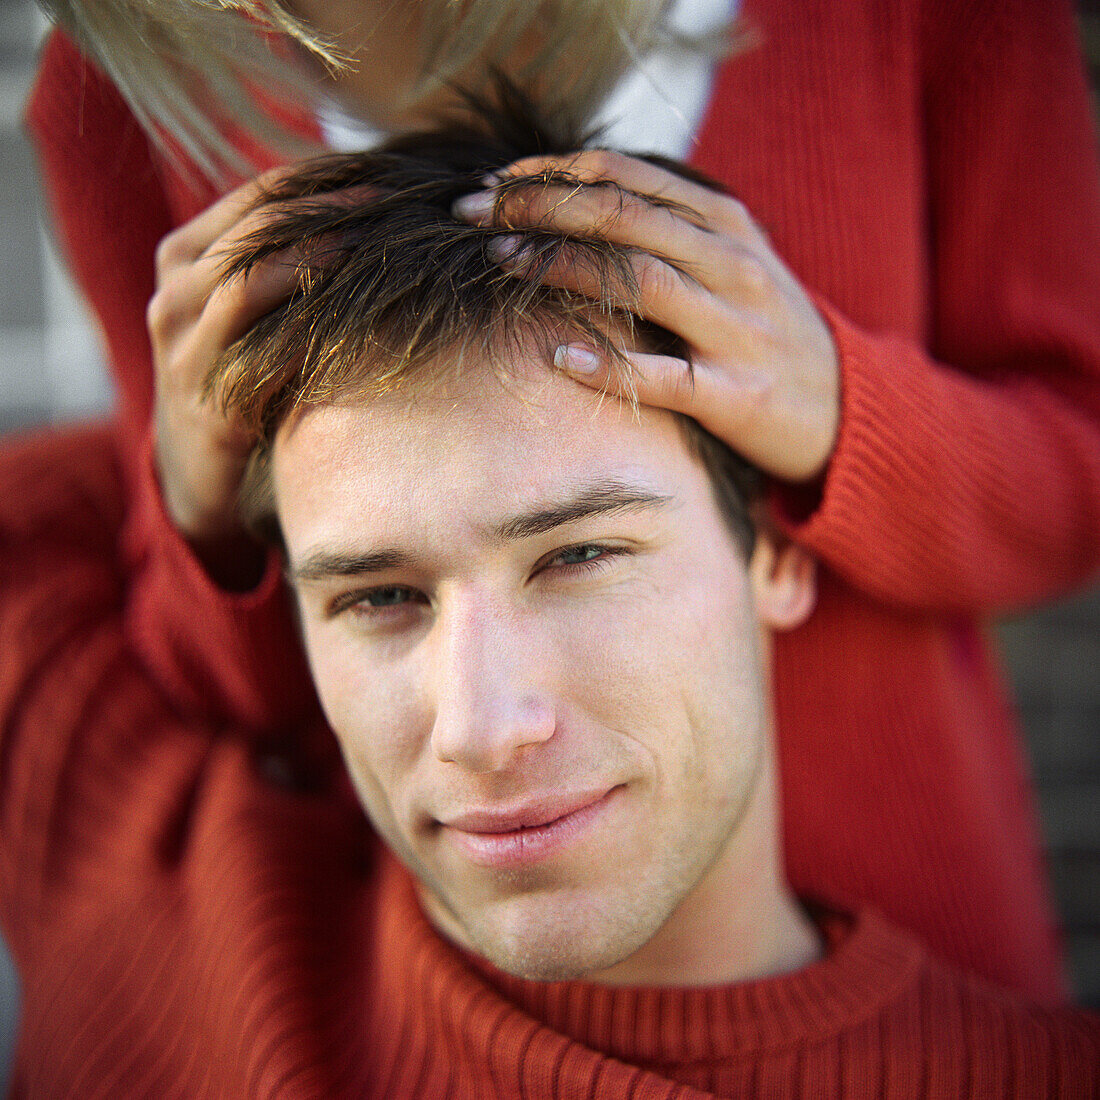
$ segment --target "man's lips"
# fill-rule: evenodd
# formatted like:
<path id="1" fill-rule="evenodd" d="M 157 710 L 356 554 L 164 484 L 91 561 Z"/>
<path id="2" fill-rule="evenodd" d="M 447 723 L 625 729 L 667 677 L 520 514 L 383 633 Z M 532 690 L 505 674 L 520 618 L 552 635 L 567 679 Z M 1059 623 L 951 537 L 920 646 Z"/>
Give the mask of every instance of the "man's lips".
<path id="1" fill-rule="evenodd" d="M 518 806 L 465 811 L 440 822 L 446 827 L 472 833 L 502 833 L 524 828 L 531 828 L 552 823 L 602 799 L 611 788 L 605 787 L 564 796 L 559 793 L 543 798 L 529 800 Z"/>
<path id="2" fill-rule="evenodd" d="M 519 806 L 470 810 L 440 822 L 444 838 L 472 861 L 488 866 L 513 866 L 547 858 L 582 836 L 596 822 L 620 787 L 602 788 L 529 801 Z"/>

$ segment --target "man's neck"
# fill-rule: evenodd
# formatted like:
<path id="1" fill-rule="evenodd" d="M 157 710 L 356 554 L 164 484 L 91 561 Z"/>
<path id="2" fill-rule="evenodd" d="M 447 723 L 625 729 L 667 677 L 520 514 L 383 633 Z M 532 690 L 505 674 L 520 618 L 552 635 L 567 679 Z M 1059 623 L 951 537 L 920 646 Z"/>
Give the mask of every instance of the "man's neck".
<path id="1" fill-rule="evenodd" d="M 687 923 L 691 934 L 670 934 L 667 925 L 642 950 L 616 966 L 590 976 L 589 980 L 602 984 L 640 986 L 709 986 L 754 980 L 794 972 L 816 962 L 825 954 L 819 931 L 792 895 L 775 896 L 765 908 L 755 901 L 750 913 L 729 905 L 720 914 L 713 911 Z"/>

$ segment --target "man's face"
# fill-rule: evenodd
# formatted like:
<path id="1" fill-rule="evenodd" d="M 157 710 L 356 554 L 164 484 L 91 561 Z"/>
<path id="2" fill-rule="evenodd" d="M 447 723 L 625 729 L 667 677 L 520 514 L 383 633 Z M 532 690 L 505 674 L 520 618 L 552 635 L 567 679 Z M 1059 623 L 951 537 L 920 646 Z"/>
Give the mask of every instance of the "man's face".
<path id="1" fill-rule="evenodd" d="M 506 381 L 487 368 L 466 372 L 461 382 L 355 405 L 315 407 L 282 427 L 275 441 L 273 467 L 277 503 L 315 682 L 358 792 L 376 828 L 418 879 L 424 910 L 443 933 L 512 973 L 543 979 L 583 976 L 629 981 L 632 958 L 669 946 L 710 901 L 744 889 L 739 826 L 757 791 L 767 720 L 757 624 L 746 563 L 722 520 L 706 471 L 690 453 L 674 416 L 646 408 L 636 415 L 531 361 Z"/>

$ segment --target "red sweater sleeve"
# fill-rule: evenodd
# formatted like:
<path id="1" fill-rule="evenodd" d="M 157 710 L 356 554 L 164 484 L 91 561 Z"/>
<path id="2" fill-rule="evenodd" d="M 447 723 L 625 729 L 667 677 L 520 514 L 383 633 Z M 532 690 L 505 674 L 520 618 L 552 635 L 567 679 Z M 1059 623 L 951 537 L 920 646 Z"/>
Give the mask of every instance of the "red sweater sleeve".
<path id="1" fill-rule="evenodd" d="M 269 552 L 266 571 L 258 586 L 251 593 L 227 593 L 213 582 L 165 512 L 154 468 L 151 439 L 146 437 L 139 452 L 135 492 L 123 538 L 124 555 L 131 580 L 126 615 L 127 634 L 162 687 L 188 712 L 213 721 L 231 721 L 247 728 L 288 730 L 305 725 L 317 712 L 318 705 L 297 632 L 289 591 L 283 580 L 281 558 L 275 551 Z"/>
<path id="2" fill-rule="evenodd" d="M 119 392 L 122 472 L 126 485 L 123 545 L 129 587 L 123 623 L 135 652 L 176 705 L 193 714 L 261 729 L 286 728 L 316 712 L 316 702 L 274 555 L 259 589 L 242 597 L 225 592 L 212 583 L 164 511 L 152 459 L 149 427 L 154 393 L 151 356 L 144 311 L 154 288 L 154 256 L 157 243 L 175 224 L 166 167 L 113 84 L 59 31 L 48 38 L 27 110 L 27 125 L 36 147 L 57 237 L 75 278 L 91 304 L 106 339 L 111 370 Z M 173 176 L 172 185 L 199 208 L 213 195 L 207 184 L 188 192 L 186 183 Z"/>
<path id="3" fill-rule="evenodd" d="M 171 211 L 148 138 L 114 85 L 58 30 L 47 39 L 27 107 L 26 125 L 36 151 L 55 236 L 72 274 L 99 321 L 119 397 L 123 423 L 138 436 L 143 431 L 151 412 L 153 383 L 144 311 L 154 289 L 154 257 L 157 244 L 172 228 Z"/>
<path id="4" fill-rule="evenodd" d="M 889 602 L 921 609 L 974 611 L 1022 605 L 1055 595 L 1087 579 L 1100 563 L 1100 186 L 1088 97 L 1068 3 L 992 0 L 988 3 L 927 5 L 925 30 L 925 116 L 932 286 L 931 355 L 900 338 L 863 331 L 827 304 L 821 306 L 837 340 L 842 367 L 842 422 L 839 440 L 819 498 L 807 509 L 804 495 L 782 488 L 775 493 L 776 511 L 794 535 L 854 584 Z"/>
<path id="5" fill-rule="evenodd" d="M 163 857 L 173 838 L 162 831 L 184 825 L 200 764 L 220 745 L 252 752 L 261 765 L 281 768 L 282 784 L 316 782 L 335 773 L 335 747 L 313 710 L 289 704 L 279 685 L 297 648 L 285 645 L 279 626 L 261 638 L 255 633 L 264 616 L 258 612 L 247 631 L 212 593 L 208 604 L 193 611 L 203 619 L 188 635 L 206 637 L 219 660 L 190 661 L 190 650 L 177 644 L 175 622 L 160 623 L 161 641 L 148 648 L 126 628 L 142 592 L 132 579 L 125 548 L 125 501 L 117 432 L 103 426 L 37 433 L 0 446 L 0 794 L 0 919 L 21 948 L 42 935 L 56 914 L 39 915 L 40 889 L 119 889 L 111 874 L 141 874 L 134 865 Z M 175 645 L 175 675 L 149 661 L 150 653 L 170 653 Z M 256 660 L 271 660 L 262 679 L 270 687 L 256 700 Z M 71 874 L 104 876 L 101 884 L 65 881 Z M 251 643 L 251 654 L 224 653 L 222 645 Z M 186 588 L 186 579 L 162 582 Z M 284 606 L 279 619 L 291 622 Z"/>
<path id="6" fill-rule="evenodd" d="M 88 793 L 79 776 L 82 766 L 139 728 L 149 734 L 149 750 L 155 752 L 152 714 L 165 715 L 164 698 L 142 684 L 141 666 L 130 657 L 120 629 L 123 588 L 115 549 L 124 506 L 110 433 L 101 429 L 49 434 L 6 441 L 0 453 L 0 647 L 0 885 L 6 931 L 34 929 L 37 884 L 42 884 L 60 828 Z M 107 783 L 112 798 L 120 802 L 125 795 L 119 783 Z M 90 728 L 93 713 L 107 716 L 92 735 Z"/>

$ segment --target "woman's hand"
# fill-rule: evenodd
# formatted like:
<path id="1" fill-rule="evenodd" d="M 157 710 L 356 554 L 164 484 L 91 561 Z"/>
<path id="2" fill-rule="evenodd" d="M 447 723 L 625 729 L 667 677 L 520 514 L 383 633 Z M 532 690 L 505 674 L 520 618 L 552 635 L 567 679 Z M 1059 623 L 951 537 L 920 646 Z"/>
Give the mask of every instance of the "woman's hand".
<path id="1" fill-rule="evenodd" d="M 260 226 L 264 213 L 252 210 L 255 203 L 287 170 L 278 168 L 245 184 L 163 239 L 156 255 L 156 289 L 146 312 L 155 372 L 155 450 L 164 501 L 170 517 L 184 536 L 197 547 L 209 567 L 211 556 L 238 543 L 243 534 L 237 515 L 237 496 L 245 465 L 255 441 L 239 422 L 223 413 L 216 401 L 203 396 L 204 381 L 217 358 L 259 318 L 286 299 L 296 282 L 295 263 L 270 261 L 256 267 L 247 277 L 221 284 L 221 271 L 228 249 Z"/>
<path id="2" fill-rule="evenodd" d="M 580 237 L 602 237 L 636 250 L 634 261 L 641 315 L 673 332 L 687 344 L 691 361 L 626 350 L 640 401 L 686 414 L 765 471 L 788 481 L 809 481 L 823 473 L 835 446 L 840 413 L 838 356 L 832 335 L 802 287 L 773 251 L 765 235 L 740 202 L 645 161 L 595 149 L 566 157 L 540 157 L 521 160 L 499 174 L 499 179 L 553 169 L 579 180 L 578 186 L 536 184 L 500 196 L 491 189 L 461 199 L 455 214 L 477 224 L 516 228 L 543 225 Z M 557 363 L 585 384 L 614 391 L 613 376 L 588 348 L 572 345 L 558 350 Z M 595 296 L 599 288 L 586 284 L 582 269 L 564 263 L 549 270 L 543 280 Z M 500 263 L 523 276 L 523 256 L 506 237 L 499 244 Z M 646 200 L 655 196 L 672 207 Z"/>

